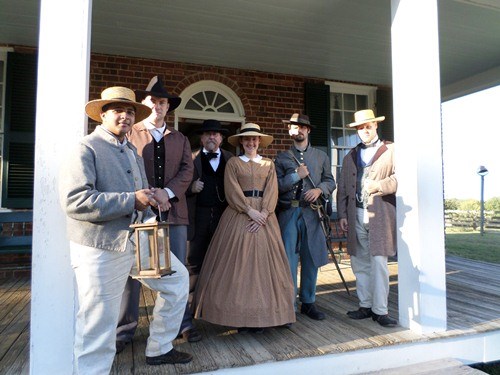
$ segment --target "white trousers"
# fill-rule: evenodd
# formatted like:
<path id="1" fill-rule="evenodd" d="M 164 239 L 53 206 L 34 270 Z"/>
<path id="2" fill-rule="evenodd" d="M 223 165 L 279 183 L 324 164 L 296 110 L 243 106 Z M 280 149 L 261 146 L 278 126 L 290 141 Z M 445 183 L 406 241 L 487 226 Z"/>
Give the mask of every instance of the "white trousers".
<path id="1" fill-rule="evenodd" d="M 365 222 L 365 209 L 357 208 L 356 228 L 357 239 L 356 256 L 351 256 L 351 263 L 352 269 L 356 277 L 356 285 L 358 298 L 360 307 L 371 308 L 374 313 L 380 315 L 388 315 L 389 274 L 388 265 L 387 266 L 388 256 L 374 256 L 370 255 L 369 246 L 369 231 L 368 223 Z"/>
<path id="2" fill-rule="evenodd" d="M 74 350 L 74 373 L 86 375 L 99 374 L 108 374 L 112 366 L 116 349 L 116 331 L 122 295 L 129 274 L 135 258 L 130 246 L 123 252 L 107 251 L 81 245 L 71 242 L 70 246 L 71 262 L 76 278 L 79 306 L 76 318 Z M 172 275 L 157 279 L 140 279 L 141 283 L 158 292 L 153 313 L 153 320 L 150 325 L 150 334 L 147 342 L 146 356 L 156 356 L 166 353 L 172 349 L 172 342 L 177 336 L 187 301 L 189 288 L 189 278 L 188 271 L 175 256 L 171 253 L 171 266 L 176 272 Z"/>

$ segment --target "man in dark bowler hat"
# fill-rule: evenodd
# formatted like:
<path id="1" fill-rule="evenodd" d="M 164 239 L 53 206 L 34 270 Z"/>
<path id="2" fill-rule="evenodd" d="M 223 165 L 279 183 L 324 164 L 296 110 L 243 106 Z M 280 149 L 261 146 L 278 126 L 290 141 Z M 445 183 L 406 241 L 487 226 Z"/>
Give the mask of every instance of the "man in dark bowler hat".
<path id="1" fill-rule="evenodd" d="M 181 98 L 169 93 L 164 86 L 160 77 L 155 76 L 150 81 L 145 90 L 137 90 L 136 95 L 138 99 L 152 110 L 149 117 L 133 126 L 128 136 L 128 140 L 137 148 L 138 153 L 144 160 L 146 173 L 149 185 L 158 189 L 158 201 L 169 208 L 167 213 L 158 213 L 158 221 L 169 221 L 169 236 L 171 252 L 185 265 L 187 250 L 187 235 L 188 215 L 186 196 L 186 191 L 191 183 L 193 172 L 193 165 L 189 140 L 172 126 L 168 126 L 165 121 L 165 116 L 175 110 L 181 104 Z M 123 300 L 122 309 L 128 317 L 128 323 L 124 328 L 128 333 L 127 337 L 131 339 L 131 331 L 128 327 L 135 331 L 138 315 L 139 288 L 135 288 L 134 281 L 130 280 L 124 293 L 129 293 L 128 299 Z M 180 333 L 191 342 L 201 340 L 201 335 L 193 325 L 191 314 L 187 305 L 180 329 Z M 125 334 L 118 326 L 117 347 L 120 340 L 120 333 Z"/>
<path id="2" fill-rule="evenodd" d="M 289 150 L 279 153 L 275 161 L 277 173 L 279 191 L 278 204 L 278 218 L 282 236 L 290 266 L 295 288 L 295 296 L 297 292 L 297 274 L 299 259 L 301 264 L 300 290 L 301 312 L 314 320 L 324 320 L 326 315 L 315 307 L 315 297 L 318 268 L 328 263 L 328 251 L 325 236 L 322 230 L 320 219 L 318 214 L 312 205 L 320 203 L 320 198 L 327 201 L 335 189 L 336 185 L 332 174 L 330 161 L 326 153 L 311 146 L 309 140 L 309 134 L 314 126 L 310 122 L 308 116 L 296 113 L 292 115 L 289 121 L 282 121 L 288 125 L 290 135 L 293 140 L 293 144 Z"/>
<path id="3" fill-rule="evenodd" d="M 216 120 L 205 120 L 200 128 L 196 132 L 201 135 L 200 140 L 201 148 L 193 154 L 195 168 L 191 185 L 187 192 L 190 223 L 188 230 L 189 246 L 187 260 L 187 265 L 191 275 L 198 275 L 200 271 L 208 246 L 219 222 L 221 216 L 227 205 L 224 190 L 224 171 L 227 160 L 235 155 L 220 148 L 224 137 L 229 132 Z M 190 286 L 194 288 L 195 284 Z"/>

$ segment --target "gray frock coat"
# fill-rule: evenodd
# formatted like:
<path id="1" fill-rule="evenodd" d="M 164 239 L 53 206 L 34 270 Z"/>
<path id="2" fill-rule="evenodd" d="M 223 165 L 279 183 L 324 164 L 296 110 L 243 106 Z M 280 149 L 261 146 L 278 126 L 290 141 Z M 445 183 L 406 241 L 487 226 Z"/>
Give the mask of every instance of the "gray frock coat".
<path id="1" fill-rule="evenodd" d="M 291 202 L 294 197 L 294 191 L 298 182 L 295 170 L 298 166 L 297 162 L 293 158 L 290 153 L 293 153 L 296 158 L 298 158 L 298 154 L 293 145 L 289 151 L 282 152 L 277 155 L 275 162 L 277 173 L 279 193 L 278 206 L 278 219 L 282 233 L 287 223 L 290 221 L 293 212 L 290 208 Z M 304 154 L 304 162 L 307 166 L 312 180 L 316 188 L 321 189 L 323 198 L 329 199 L 336 186 L 331 170 L 330 161 L 326 153 L 310 146 L 309 145 Z M 301 207 L 302 213 L 307 230 L 308 247 L 313 260 L 316 267 L 320 267 L 328 263 L 328 252 L 326 240 L 317 211 L 313 210 L 309 205 Z M 313 187 L 308 178 L 303 179 L 304 186 L 302 194 Z"/>

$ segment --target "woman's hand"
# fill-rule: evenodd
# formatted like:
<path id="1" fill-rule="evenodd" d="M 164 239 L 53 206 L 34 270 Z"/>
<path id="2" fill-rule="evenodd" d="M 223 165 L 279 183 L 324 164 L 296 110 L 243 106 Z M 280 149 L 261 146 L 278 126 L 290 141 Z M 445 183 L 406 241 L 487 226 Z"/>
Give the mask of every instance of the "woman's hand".
<path id="1" fill-rule="evenodd" d="M 260 229 L 261 225 L 252 220 L 251 220 L 249 224 L 247 224 L 246 228 L 249 232 L 254 233 L 255 233 Z"/>
<path id="2" fill-rule="evenodd" d="M 252 220 L 256 223 L 260 225 L 265 225 L 267 220 L 267 213 L 260 212 L 255 209 L 251 208 L 250 208 L 247 213 L 247 214 L 250 218 Z"/>

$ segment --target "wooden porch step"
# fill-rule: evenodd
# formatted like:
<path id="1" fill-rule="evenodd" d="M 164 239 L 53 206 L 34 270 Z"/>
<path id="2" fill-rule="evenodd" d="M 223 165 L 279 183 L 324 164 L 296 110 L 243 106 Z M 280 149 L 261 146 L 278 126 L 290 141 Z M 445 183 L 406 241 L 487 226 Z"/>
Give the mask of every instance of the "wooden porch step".
<path id="1" fill-rule="evenodd" d="M 364 373 L 359 375 L 399 375 L 403 374 L 408 375 L 451 375 L 449 374 L 458 375 L 475 375 L 486 374 L 485 372 L 472 368 L 453 358 L 445 358 L 443 359 L 437 360 L 406 366 L 390 369 Z"/>

